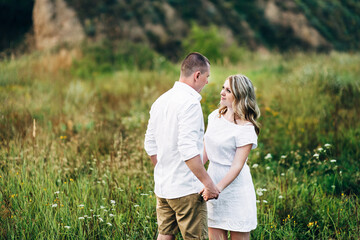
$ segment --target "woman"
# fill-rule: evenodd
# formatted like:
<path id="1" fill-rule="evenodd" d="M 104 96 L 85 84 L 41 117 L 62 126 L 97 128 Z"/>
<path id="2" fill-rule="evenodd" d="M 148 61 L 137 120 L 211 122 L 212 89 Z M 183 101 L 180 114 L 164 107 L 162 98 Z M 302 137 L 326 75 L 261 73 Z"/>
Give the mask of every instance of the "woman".
<path id="1" fill-rule="evenodd" d="M 231 239 L 249 239 L 251 230 L 255 229 L 257 225 L 256 206 L 256 196 L 249 168 L 246 163 L 250 150 L 257 147 L 257 136 L 259 133 L 259 125 L 256 121 L 260 115 L 260 112 L 256 102 L 254 89 L 250 80 L 245 75 L 232 75 L 227 78 L 222 88 L 221 94 L 220 108 L 212 112 L 208 118 L 208 127 L 204 139 L 205 144 L 204 155 L 204 163 L 208 160 L 210 161 L 208 172 L 210 176 L 221 192 L 217 200 L 211 200 L 207 202 L 208 212 L 208 216 L 209 236 L 210 240 L 227 239 L 229 230 Z"/>

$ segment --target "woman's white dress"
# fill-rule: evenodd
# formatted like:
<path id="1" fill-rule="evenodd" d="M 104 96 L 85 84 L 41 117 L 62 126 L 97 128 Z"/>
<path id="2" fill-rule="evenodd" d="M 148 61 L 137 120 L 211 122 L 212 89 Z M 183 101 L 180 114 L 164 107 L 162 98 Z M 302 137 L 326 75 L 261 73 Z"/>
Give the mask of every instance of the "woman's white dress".
<path id="1" fill-rule="evenodd" d="M 207 202 L 208 214 L 208 227 L 217 228 L 233 231 L 242 232 L 248 232 L 256 228 L 257 223 L 256 197 L 249 166 L 246 161 L 240 173 L 231 184 L 226 187 L 220 194 L 218 199 L 210 200 Z M 236 148 L 250 144 L 252 144 L 252 149 L 257 148 L 257 137 L 254 126 L 250 123 L 243 125 L 237 125 L 227 120 L 222 116 L 219 118 L 218 110 L 214 110 L 208 117 L 208 126 L 204 138 L 207 155 L 210 162 L 208 169 L 208 173 L 216 185 L 226 175 L 230 168 L 236 152 Z"/>

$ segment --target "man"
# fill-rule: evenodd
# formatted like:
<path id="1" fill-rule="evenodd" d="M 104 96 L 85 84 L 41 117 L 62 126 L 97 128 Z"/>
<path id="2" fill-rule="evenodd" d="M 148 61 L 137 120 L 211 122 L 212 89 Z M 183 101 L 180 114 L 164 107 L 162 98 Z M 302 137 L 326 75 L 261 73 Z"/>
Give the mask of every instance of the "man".
<path id="1" fill-rule="evenodd" d="M 184 239 L 207 239 L 207 213 L 205 200 L 213 199 L 218 197 L 219 191 L 205 170 L 202 160 L 204 125 L 202 110 L 200 103 L 201 97 L 200 92 L 207 82 L 210 72 L 210 63 L 208 59 L 199 53 L 190 53 L 182 62 L 179 81 L 174 84 L 173 88 L 162 95 L 155 101 L 150 110 L 150 117 L 144 143 L 146 151 L 154 165 L 155 193 L 157 197 L 157 204 L 158 240 L 170 240 L 175 239 L 175 235 L 180 231 Z M 204 187 L 203 198 L 199 193 Z"/>

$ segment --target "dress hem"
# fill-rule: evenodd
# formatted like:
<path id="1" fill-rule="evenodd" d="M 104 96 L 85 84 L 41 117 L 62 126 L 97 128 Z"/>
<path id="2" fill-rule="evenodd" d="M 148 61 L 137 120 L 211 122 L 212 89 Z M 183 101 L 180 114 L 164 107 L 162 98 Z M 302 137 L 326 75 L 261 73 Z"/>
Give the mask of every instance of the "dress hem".
<path id="1" fill-rule="evenodd" d="M 223 226 L 215 226 L 208 224 L 208 227 L 211 228 L 215 228 L 224 230 L 228 231 L 239 232 L 249 232 L 256 229 L 257 225 L 254 227 L 244 228 L 240 229 L 236 229 Z"/>

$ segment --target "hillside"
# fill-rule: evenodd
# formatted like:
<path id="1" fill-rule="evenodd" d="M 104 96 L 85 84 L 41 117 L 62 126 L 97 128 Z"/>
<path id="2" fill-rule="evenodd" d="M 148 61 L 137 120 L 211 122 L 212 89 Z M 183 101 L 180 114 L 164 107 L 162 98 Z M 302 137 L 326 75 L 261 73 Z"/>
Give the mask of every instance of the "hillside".
<path id="1" fill-rule="evenodd" d="M 124 40 L 135 42 L 145 43 L 169 58 L 175 60 L 180 56 L 183 50 L 183 40 L 190 32 L 191 27 L 195 24 L 205 29 L 210 26 L 215 26 L 220 35 L 224 37 L 228 44 L 235 44 L 252 50 L 265 48 L 272 50 L 287 51 L 291 50 L 320 51 L 327 51 L 333 49 L 341 51 L 355 51 L 359 49 L 360 25 L 360 2 L 353 0 L 340 1 L 284 0 L 258 0 L 254 1 L 218 0 L 194 0 L 190 1 L 170 0 L 145 1 L 141 0 L 43 0 L 29 1 L 22 0 L 14 2 L 4 2 L 0 3 L 2 14 L 0 28 L 0 51 L 10 48 L 15 48 L 28 32 L 33 33 L 36 47 L 40 49 L 48 48 L 66 42 L 79 42 L 85 39 L 93 41 L 100 41 L 106 39 L 113 41 Z"/>

